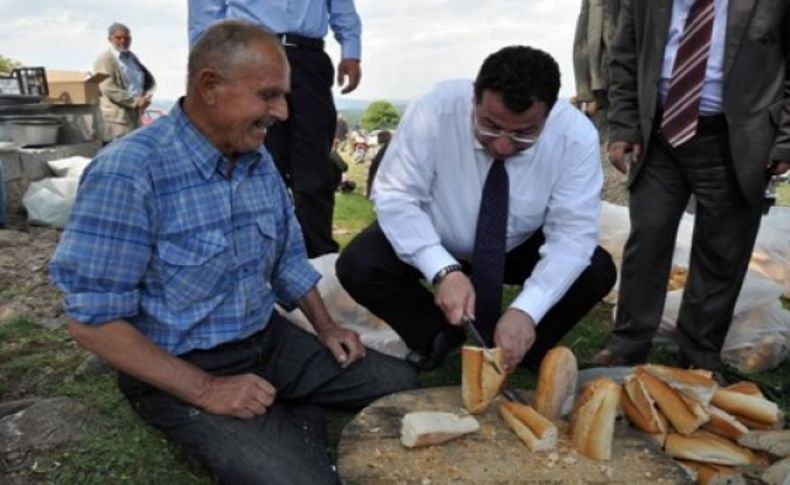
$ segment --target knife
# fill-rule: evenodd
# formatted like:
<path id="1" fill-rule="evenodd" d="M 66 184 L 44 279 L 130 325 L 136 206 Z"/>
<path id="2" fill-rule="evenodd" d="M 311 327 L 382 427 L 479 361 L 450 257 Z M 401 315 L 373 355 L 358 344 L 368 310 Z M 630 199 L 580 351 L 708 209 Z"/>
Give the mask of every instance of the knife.
<path id="1" fill-rule="evenodd" d="M 461 320 L 461 322 L 468 334 L 475 344 L 482 348 L 484 354 L 487 360 L 491 363 L 493 368 L 499 375 L 503 375 L 503 370 L 499 368 L 499 363 L 492 354 L 490 349 L 486 344 L 482 337 L 476 328 L 471 317 L 464 315 Z M 506 399 L 524 404 L 526 403 L 513 389 L 503 385 L 500 392 Z"/>
<path id="2" fill-rule="evenodd" d="M 475 344 L 482 348 L 485 357 L 492 365 L 497 374 L 502 375 L 503 373 L 499 366 L 498 362 L 491 352 L 490 348 L 486 344 L 484 340 L 476 328 L 473 319 L 467 315 L 461 317 L 461 322 L 464 328 Z"/>

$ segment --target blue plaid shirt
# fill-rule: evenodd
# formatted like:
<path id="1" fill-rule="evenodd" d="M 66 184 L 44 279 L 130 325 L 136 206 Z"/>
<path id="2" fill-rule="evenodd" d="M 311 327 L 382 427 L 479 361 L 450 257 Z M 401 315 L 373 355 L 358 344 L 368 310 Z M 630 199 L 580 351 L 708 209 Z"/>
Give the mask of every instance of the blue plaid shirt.
<path id="1" fill-rule="evenodd" d="M 69 317 L 86 324 L 100 324 L 123 318 L 169 353 L 178 355 L 194 349 L 207 349 L 228 341 L 239 340 L 267 326 L 276 300 L 289 307 L 314 287 L 320 277 L 307 260 L 302 236 L 287 192 L 269 154 L 263 148 L 237 159 L 231 178 L 226 178 L 228 162 L 176 105 L 168 116 L 106 147 L 89 166 L 83 176 L 71 217 L 51 262 L 50 273 L 54 284 L 65 292 L 64 308 Z"/>

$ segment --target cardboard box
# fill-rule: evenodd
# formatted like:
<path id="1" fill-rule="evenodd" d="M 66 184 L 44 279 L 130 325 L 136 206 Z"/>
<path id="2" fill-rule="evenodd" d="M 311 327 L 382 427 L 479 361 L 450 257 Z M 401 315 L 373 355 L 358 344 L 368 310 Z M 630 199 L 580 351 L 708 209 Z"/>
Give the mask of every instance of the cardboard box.
<path id="1" fill-rule="evenodd" d="M 102 73 L 93 74 L 83 71 L 70 71 L 48 70 L 46 72 L 49 94 L 47 101 L 51 103 L 62 104 L 98 104 L 100 95 L 99 87 L 99 83 L 109 76 Z"/>

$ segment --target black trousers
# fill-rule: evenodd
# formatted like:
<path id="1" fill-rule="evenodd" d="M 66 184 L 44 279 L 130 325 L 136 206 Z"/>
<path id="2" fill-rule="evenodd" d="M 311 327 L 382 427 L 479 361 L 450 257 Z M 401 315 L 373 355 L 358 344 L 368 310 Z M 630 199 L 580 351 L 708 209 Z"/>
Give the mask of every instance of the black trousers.
<path id="1" fill-rule="evenodd" d="M 630 188 L 630 209 L 631 231 L 625 247 L 615 328 L 608 346 L 613 353 L 634 361 L 645 361 L 662 316 L 679 222 L 691 194 L 697 199 L 688 276 L 678 317 L 676 338 L 680 352 L 679 364 L 715 370 L 721 366 L 720 352 L 731 322 L 736 301 L 744 279 L 761 219 L 761 208 L 750 206 L 743 196 L 737 182 L 729 146 L 728 129 L 723 119 L 715 119 L 708 123 L 701 122 L 698 135 L 676 148 L 670 147 L 660 135 L 654 134 L 640 171 Z"/>
<path id="2" fill-rule="evenodd" d="M 339 247 L 332 237 L 332 228 L 335 187 L 332 166 L 329 156 L 335 132 L 337 117 L 331 90 L 333 84 L 334 70 L 330 58 L 323 50 L 300 47 L 284 47 L 291 69 L 291 92 L 288 97 L 289 117 L 285 122 L 276 124 L 269 129 L 265 143 L 294 199 L 295 213 L 303 232 L 307 253 L 310 258 L 338 251 Z"/>
<path id="3" fill-rule="evenodd" d="M 427 351 L 433 338 L 439 331 L 450 327 L 442 312 L 434 303 L 432 293 L 422 282 L 423 277 L 418 270 L 400 260 L 378 224 L 374 222 L 354 239 L 341 254 L 336 263 L 337 278 L 352 297 L 386 322 L 399 334 L 410 348 L 422 352 Z M 610 255 L 602 247 L 597 247 L 588 266 L 558 303 L 554 305 L 537 326 L 535 344 L 525 357 L 523 364 L 533 367 L 538 366 L 546 352 L 556 345 L 567 332 L 598 302 L 612 289 L 616 278 L 616 269 Z M 538 231 L 528 240 L 508 253 L 506 257 L 505 284 L 521 285 L 532 272 L 540 258 L 539 251 L 545 240 L 542 231 Z M 469 268 L 466 264 L 464 270 L 468 273 Z"/>
<path id="4" fill-rule="evenodd" d="M 344 369 L 339 366 L 330 351 L 312 335 L 274 313 L 266 329 L 242 340 L 221 345 L 212 349 L 192 351 L 179 357 L 214 375 L 233 375 L 253 373 L 267 379 L 277 390 L 275 402 L 263 415 L 248 419 L 206 413 L 125 374 L 119 374 L 119 387 L 134 409 L 144 420 L 187 448 L 199 461 L 223 483 L 234 484 L 270 483 L 275 484 L 338 484 L 336 471 L 327 452 L 322 406 L 357 410 L 382 396 L 416 387 L 416 374 L 410 365 L 401 360 L 367 349 L 366 357 Z"/>

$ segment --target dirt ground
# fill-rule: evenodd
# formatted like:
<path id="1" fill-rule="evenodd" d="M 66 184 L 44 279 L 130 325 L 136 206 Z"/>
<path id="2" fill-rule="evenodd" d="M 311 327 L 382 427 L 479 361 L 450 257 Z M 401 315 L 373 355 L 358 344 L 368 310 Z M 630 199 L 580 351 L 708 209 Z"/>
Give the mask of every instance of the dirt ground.
<path id="1" fill-rule="evenodd" d="M 63 313 L 61 307 L 61 294 L 48 281 L 48 262 L 60 236 L 60 231 L 55 229 L 32 226 L 24 224 L 12 224 L 0 231 L 0 321 L 17 316 L 25 315 L 33 318 L 50 329 L 63 323 Z"/>

